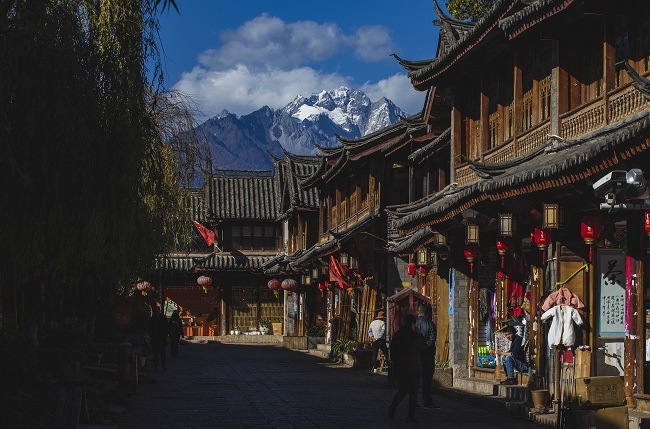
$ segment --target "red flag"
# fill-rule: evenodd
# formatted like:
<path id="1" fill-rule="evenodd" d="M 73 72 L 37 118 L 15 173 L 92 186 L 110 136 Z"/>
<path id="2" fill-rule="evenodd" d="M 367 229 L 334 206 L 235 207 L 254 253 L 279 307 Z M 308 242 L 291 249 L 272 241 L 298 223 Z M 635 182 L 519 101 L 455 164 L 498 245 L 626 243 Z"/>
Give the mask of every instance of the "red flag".
<path id="1" fill-rule="evenodd" d="M 195 220 L 191 219 L 192 222 L 201 236 L 202 236 L 207 245 L 210 246 L 215 242 L 215 232 L 209 229 Z"/>
<path id="2" fill-rule="evenodd" d="M 348 268 L 341 265 L 339 261 L 332 255 L 330 255 L 329 268 L 329 280 L 338 282 L 340 287 L 344 289 L 351 289 L 352 285 L 346 279 Z"/>

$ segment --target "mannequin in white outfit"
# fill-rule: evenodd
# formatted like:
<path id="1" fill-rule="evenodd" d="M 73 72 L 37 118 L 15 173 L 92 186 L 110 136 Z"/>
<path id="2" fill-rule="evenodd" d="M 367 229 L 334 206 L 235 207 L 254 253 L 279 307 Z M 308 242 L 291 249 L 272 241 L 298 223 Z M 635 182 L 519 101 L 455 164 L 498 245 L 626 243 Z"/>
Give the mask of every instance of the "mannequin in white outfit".
<path id="1" fill-rule="evenodd" d="M 541 320 L 544 321 L 552 317 L 553 319 L 548 335 L 548 342 L 549 348 L 554 346 L 561 345 L 568 347 L 572 347 L 575 343 L 575 332 L 574 323 L 579 326 L 583 325 L 583 321 L 576 308 L 566 305 L 557 305 L 542 313 Z"/>

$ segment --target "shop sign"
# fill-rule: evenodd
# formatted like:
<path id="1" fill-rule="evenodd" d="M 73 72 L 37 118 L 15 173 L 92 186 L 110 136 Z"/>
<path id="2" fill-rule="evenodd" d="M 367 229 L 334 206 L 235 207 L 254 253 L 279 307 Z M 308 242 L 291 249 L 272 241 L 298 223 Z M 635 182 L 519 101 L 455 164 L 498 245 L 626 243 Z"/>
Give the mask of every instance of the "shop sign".
<path id="1" fill-rule="evenodd" d="M 623 250 L 608 250 L 599 250 L 597 264 L 597 280 L 599 287 L 599 332 L 601 336 L 623 336 L 625 329 L 624 323 L 625 313 L 625 287 L 626 283 L 625 274 L 625 254 Z"/>

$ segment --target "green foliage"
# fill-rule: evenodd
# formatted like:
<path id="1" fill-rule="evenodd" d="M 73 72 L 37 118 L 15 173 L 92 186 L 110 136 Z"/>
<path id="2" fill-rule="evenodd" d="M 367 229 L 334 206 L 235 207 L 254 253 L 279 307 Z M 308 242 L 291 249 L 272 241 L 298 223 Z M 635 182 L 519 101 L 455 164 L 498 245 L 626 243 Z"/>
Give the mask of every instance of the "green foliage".
<path id="1" fill-rule="evenodd" d="M 270 329 L 272 327 L 272 323 L 270 319 L 268 318 L 261 318 L 259 322 L 259 326 L 261 327 Z"/>
<path id="2" fill-rule="evenodd" d="M 333 358 L 337 360 L 340 359 L 343 353 L 347 353 L 355 347 L 355 341 L 351 340 L 337 340 L 331 343 L 331 353 Z"/>
<path id="3" fill-rule="evenodd" d="M 445 369 L 449 368 L 450 364 L 449 365 L 449 360 L 442 360 L 438 357 L 440 356 L 436 356 L 435 364 L 435 368 L 438 369 Z"/>
<path id="4" fill-rule="evenodd" d="M 496 0 L 448 0 L 446 6 L 447 11 L 456 19 L 464 20 L 477 21 L 492 7 Z"/>
<path id="5" fill-rule="evenodd" d="M 326 326 L 311 325 L 309 326 L 308 326 L 306 330 L 307 336 L 316 337 L 323 337 L 325 336 Z"/>
<path id="6" fill-rule="evenodd" d="M 0 182 L 3 186 L 3 209 L 0 213 L 0 275 L 0 295 L 16 297 L 4 303 L 3 314 L 17 314 L 14 324 L 29 319 L 61 321 L 66 313 L 78 316 L 80 320 L 92 320 L 98 308 L 110 306 L 111 295 L 133 287 L 133 278 L 151 271 L 156 256 L 171 248 L 181 246 L 191 230 L 183 204 L 186 197 L 179 185 L 186 186 L 205 157 L 204 148 L 191 132 L 193 123 L 189 101 L 177 92 L 161 92 L 162 76 L 157 41 L 158 25 L 156 6 L 176 8 L 174 0 L 69 0 L 2 2 L 0 21 L 0 57 L 12 59 L 0 63 Z M 40 304 L 11 308 L 14 301 Z"/>

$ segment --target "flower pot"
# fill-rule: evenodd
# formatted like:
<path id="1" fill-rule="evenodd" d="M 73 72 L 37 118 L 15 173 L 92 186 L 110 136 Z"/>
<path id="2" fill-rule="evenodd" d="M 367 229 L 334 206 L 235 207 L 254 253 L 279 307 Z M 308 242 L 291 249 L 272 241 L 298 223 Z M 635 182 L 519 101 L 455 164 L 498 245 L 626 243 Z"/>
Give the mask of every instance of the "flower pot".
<path id="1" fill-rule="evenodd" d="M 269 328 L 265 326 L 260 326 L 259 330 L 263 335 L 268 334 L 269 330 Z"/>
<path id="2" fill-rule="evenodd" d="M 234 330 L 230 330 L 229 333 L 231 335 L 235 335 L 235 331 Z"/>
<path id="3" fill-rule="evenodd" d="M 234 335 L 240 335 L 241 331 L 237 330 L 234 330 Z"/>
<path id="4" fill-rule="evenodd" d="M 272 327 L 273 335 L 281 335 L 283 334 L 282 329 L 282 322 L 274 322 L 273 324 L 272 322 Z"/>
<path id="5" fill-rule="evenodd" d="M 545 409 L 547 406 L 550 398 L 550 394 L 549 390 L 545 389 L 538 390 L 531 390 L 531 396 L 533 404 L 536 409 Z"/>

